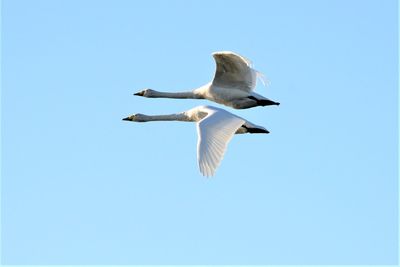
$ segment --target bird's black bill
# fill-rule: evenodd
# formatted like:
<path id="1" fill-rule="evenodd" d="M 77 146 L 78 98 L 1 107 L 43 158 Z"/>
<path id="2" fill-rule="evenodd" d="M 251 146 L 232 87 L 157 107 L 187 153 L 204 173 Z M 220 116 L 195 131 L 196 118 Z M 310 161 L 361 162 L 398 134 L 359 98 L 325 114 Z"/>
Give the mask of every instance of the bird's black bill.
<path id="1" fill-rule="evenodd" d="M 133 95 L 139 96 L 143 96 L 143 92 L 138 92 Z"/>
<path id="2" fill-rule="evenodd" d="M 130 117 L 125 117 L 127 118 L 123 118 L 122 120 L 127 121 L 131 121 Z"/>

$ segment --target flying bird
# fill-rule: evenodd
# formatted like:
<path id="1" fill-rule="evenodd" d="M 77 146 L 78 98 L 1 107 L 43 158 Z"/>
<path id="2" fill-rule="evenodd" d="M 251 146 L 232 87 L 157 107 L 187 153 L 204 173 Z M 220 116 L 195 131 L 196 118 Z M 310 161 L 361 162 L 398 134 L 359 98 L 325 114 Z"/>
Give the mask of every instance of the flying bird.
<path id="1" fill-rule="evenodd" d="M 151 98 L 166 98 L 189 99 L 205 99 L 237 109 L 245 109 L 258 106 L 279 105 L 280 103 L 271 100 L 254 92 L 257 81 L 257 77 L 263 78 L 261 73 L 252 68 L 252 63 L 247 59 L 235 53 L 226 51 L 216 52 L 212 54 L 216 63 L 216 71 L 213 80 L 207 84 L 191 91 L 183 92 L 161 92 L 150 89 L 146 89 L 136 93 L 134 95 Z"/>
<path id="2" fill-rule="evenodd" d="M 255 133 L 269 133 L 269 131 L 263 127 L 254 124 L 244 119 L 222 109 L 210 106 L 199 106 L 184 112 L 167 115 L 153 115 L 135 114 L 125 118 L 122 120 L 138 122 L 159 121 L 174 121 L 197 122 L 198 143 L 197 144 L 197 158 L 200 171 L 204 176 L 213 176 L 223 157 L 229 142 L 232 138 L 234 134 Z"/>

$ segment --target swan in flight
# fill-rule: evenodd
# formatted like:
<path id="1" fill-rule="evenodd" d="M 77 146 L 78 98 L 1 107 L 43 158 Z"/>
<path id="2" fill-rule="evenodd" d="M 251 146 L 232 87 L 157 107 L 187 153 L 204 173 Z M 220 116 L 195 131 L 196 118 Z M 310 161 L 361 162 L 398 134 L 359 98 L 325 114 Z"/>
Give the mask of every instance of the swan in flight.
<path id="1" fill-rule="evenodd" d="M 153 115 L 135 114 L 125 118 L 122 120 L 140 122 L 157 121 L 178 121 L 197 122 L 198 143 L 197 144 L 197 158 L 200 171 L 204 176 L 212 176 L 219 165 L 224 155 L 227 145 L 233 136 L 234 134 L 255 133 L 270 133 L 264 127 L 258 126 L 248 121 L 222 109 L 210 106 L 200 106 L 181 113 L 166 115 Z"/>
<path id="2" fill-rule="evenodd" d="M 247 59 L 235 53 L 226 51 L 216 52 L 212 54 L 216 63 L 216 71 L 213 80 L 207 84 L 191 91 L 183 92 L 160 92 L 150 89 L 146 89 L 136 93 L 134 95 L 152 98 L 206 99 L 237 109 L 242 109 L 251 108 L 256 106 L 279 105 L 280 103 L 273 101 L 254 92 L 256 85 L 257 77 L 263 78 L 261 73 L 252 68 L 251 62 Z"/>

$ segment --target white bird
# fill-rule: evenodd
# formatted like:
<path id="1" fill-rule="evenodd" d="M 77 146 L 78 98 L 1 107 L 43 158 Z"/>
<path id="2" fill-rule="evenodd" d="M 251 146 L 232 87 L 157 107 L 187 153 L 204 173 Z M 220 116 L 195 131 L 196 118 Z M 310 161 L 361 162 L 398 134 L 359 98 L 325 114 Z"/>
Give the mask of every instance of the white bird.
<path id="1" fill-rule="evenodd" d="M 158 121 L 178 121 L 197 122 L 198 141 L 197 146 L 197 158 L 200 171 L 204 176 L 213 176 L 222 159 L 228 144 L 234 134 L 255 133 L 270 133 L 264 127 L 258 126 L 244 119 L 222 109 L 210 106 L 199 106 L 184 112 L 167 115 L 153 115 L 135 114 L 125 118 L 122 120 L 139 122 Z"/>
<path id="2" fill-rule="evenodd" d="M 254 92 L 256 85 L 257 77 L 264 77 L 261 73 L 252 68 L 251 62 L 247 59 L 235 53 L 226 51 L 216 52 L 212 54 L 216 62 L 216 71 L 212 82 L 191 91 L 183 92 L 161 92 L 150 89 L 146 89 L 134 94 L 134 95 L 152 98 L 204 99 L 205 99 L 238 109 L 244 109 L 257 106 L 278 105 L 281 103 L 273 101 Z"/>

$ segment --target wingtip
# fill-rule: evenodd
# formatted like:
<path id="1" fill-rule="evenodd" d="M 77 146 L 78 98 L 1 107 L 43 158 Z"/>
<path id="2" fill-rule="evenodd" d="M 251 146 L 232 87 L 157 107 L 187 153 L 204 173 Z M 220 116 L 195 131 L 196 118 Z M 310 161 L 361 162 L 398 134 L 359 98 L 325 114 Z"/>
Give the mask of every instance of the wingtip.
<path id="1" fill-rule="evenodd" d="M 215 51 L 217 52 L 213 52 L 212 55 L 214 56 L 224 54 L 237 54 L 231 51 Z"/>
<path id="2" fill-rule="evenodd" d="M 215 51 L 217 52 L 213 52 L 212 55 L 216 60 L 217 56 L 234 56 L 239 58 L 245 62 L 249 67 L 253 67 L 253 65 L 252 61 L 245 57 L 240 54 L 237 53 L 232 51 Z"/>
<path id="3" fill-rule="evenodd" d="M 212 178 L 214 175 L 215 174 L 208 174 L 202 173 L 203 177 L 207 178 L 208 179 Z"/>
<path id="4" fill-rule="evenodd" d="M 199 166 L 199 170 L 202 175 L 206 178 L 211 178 L 213 177 L 215 173 L 215 168 L 213 171 L 212 167 L 211 169 L 207 164 L 202 166 L 200 164 Z"/>

